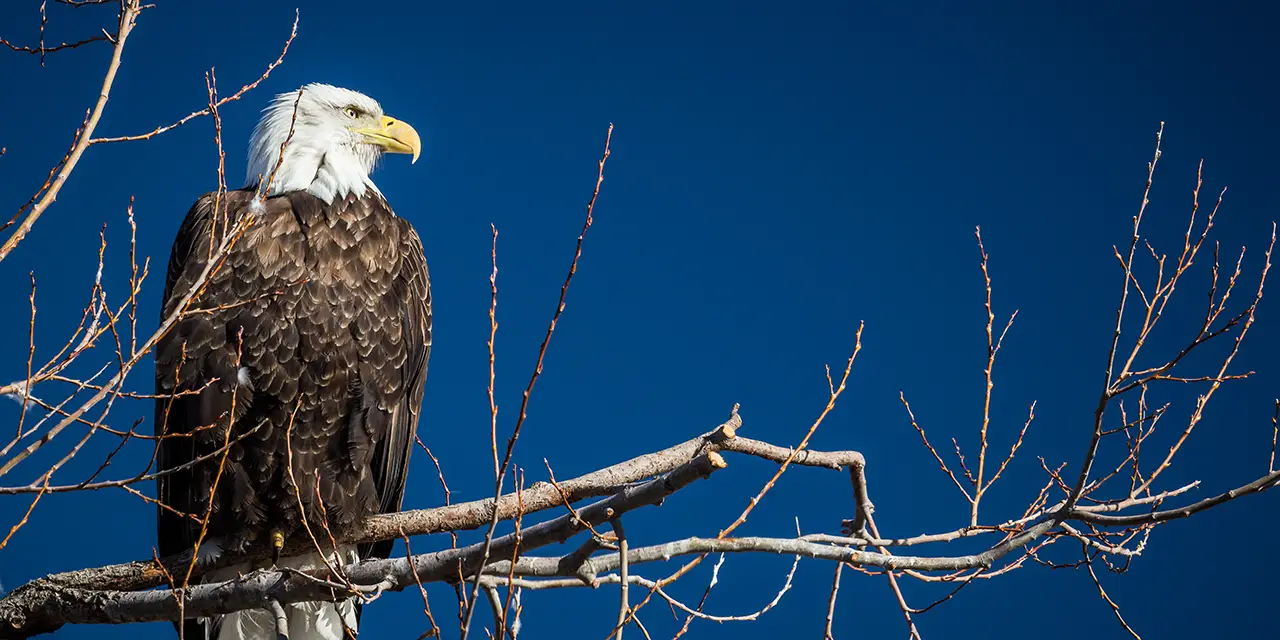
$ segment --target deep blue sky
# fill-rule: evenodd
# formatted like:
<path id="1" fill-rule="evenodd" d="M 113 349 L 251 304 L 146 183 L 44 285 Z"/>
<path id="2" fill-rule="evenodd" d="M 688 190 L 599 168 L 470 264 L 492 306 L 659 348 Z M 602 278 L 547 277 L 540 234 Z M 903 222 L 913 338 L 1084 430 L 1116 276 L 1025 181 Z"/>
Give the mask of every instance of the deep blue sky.
<path id="1" fill-rule="evenodd" d="M 1016 516 L 1045 480 L 1036 455 L 1075 471 L 1085 447 L 1120 281 L 1111 246 L 1125 241 L 1160 121 L 1168 123 L 1147 229 L 1167 252 L 1179 249 L 1198 160 L 1205 159 L 1205 198 L 1230 185 L 1216 236 L 1229 256 L 1248 243 L 1240 300 L 1252 289 L 1277 205 L 1276 46 L 1264 44 L 1276 14 L 1203 3 L 1061 3 L 1053 7 L 940 3 L 725 3 L 624 9 L 587 2 L 550 10 L 495 3 L 433 8 L 427 3 L 387 0 L 375 3 L 305 2 L 294 49 L 262 88 L 223 110 L 228 169 L 238 186 L 244 145 L 268 96 L 317 80 L 363 90 L 420 131 L 426 148 L 417 166 L 391 156 L 375 178 L 398 212 L 418 227 L 432 268 L 436 329 L 420 434 L 441 458 L 456 499 L 477 499 L 491 492 L 485 391 L 490 222 L 500 228 L 499 383 L 502 427 L 509 429 L 572 251 L 608 122 L 618 125 L 595 221 L 519 445 L 518 462 L 542 480 L 544 456 L 563 478 L 677 442 L 715 426 L 740 401 L 746 434 L 784 444 L 797 441 L 825 401 L 822 365 L 843 363 L 859 320 L 866 320 L 865 344 L 843 403 L 814 438 L 815 448 L 863 450 L 882 533 L 899 536 L 961 527 L 968 511 L 917 440 L 897 399 L 902 389 L 938 443 L 957 436 L 972 456 L 980 417 L 985 335 L 974 225 L 984 228 L 999 317 L 1021 310 L 997 364 L 991 447 L 1006 451 L 1032 399 L 1040 404 L 1023 452 L 988 498 L 987 522 Z M 203 120 L 148 142 L 93 148 L 31 236 L 0 268 L 0 378 L 20 379 L 25 365 L 27 272 L 40 280 L 38 358 L 57 351 L 93 278 L 98 227 L 108 223 L 111 294 L 123 292 L 127 199 L 136 195 L 140 252 L 154 260 L 141 326 L 152 328 L 171 239 L 192 200 L 215 185 L 212 122 Z M 1143 637 L 1262 637 L 1277 634 L 1271 608 L 1280 496 L 1254 496 L 1159 530 L 1127 576 L 1102 575 L 1105 586 Z M 133 34 L 100 135 L 139 133 L 202 107 L 205 70 L 214 65 L 224 94 L 253 78 L 277 55 L 293 18 L 293 3 L 157 1 Z M 96 95 L 108 50 L 97 46 L 51 56 L 42 70 L 33 56 L 0 55 L 5 99 L 0 101 L 0 200 L 16 207 L 38 186 Z M 1032 566 L 967 591 L 919 619 L 925 637 L 995 637 L 1030 628 L 1040 638 L 1126 638 L 1084 574 Z M 1280 347 L 1274 300 L 1265 300 L 1233 371 L 1258 370 L 1257 377 L 1222 389 L 1166 482 L 1204 480 L 1192 498 L 1208 496 L 1265 474 Z M 150 556 L 154 509 L 122 491 L 49 497 L 0 556 L 0 582 L 10 588 L 44 573 Z M 730 469 L 627 521 L 633 545 L 717 531 L 734 518 L 774 466 L 733 456 Z M 806 532 L 835 531 L 852 509 L 843 475 L 797 468 L 759 506 L 741 533 L 789 535 L 796 515 Z M 832 566 L 809 560 L 781 604 L 755 624 L 694 623 L 691 637 L 819 637 Z M 616 589 L 526 596 L 525 637 L 560 638 L 566 625 L 603 637 L 616 610 Z M 836 637 L 902 637 L 906 631 L 884 580 L 845 572 Z M 789 558 L 729 559 L 708 611 L 742 615 L 765 604 L 782 581 Z M 425 629 L 417 593 L 393 594 L 367 610 L 370 637 L 414 638 Z M 1180 344 L 1204 297 L 1207 262 L 1188 281 L 1143 363 Z M 52 6 L 49 40 L 77 40 L 113 22 L 107 11 Z M 35 0 L 0 6 L 0 36 L 33 43 L 39 19 Z M 439 505 L 441 497 L 429 459 L 414 456 L 407 507 Z M 1196 390 L 1173 388 L 1171 414 L 1152 441 L 1160 451 L 1184 425 Z M 165 638 L 170 626 L 64 629 L 61 638 Z M 102 436 L 55 480 L 78 481 L 114 444 Z M 664 604 L 641 615 L 656 638 L 677 628 Z M 675 592 L 695 602 L 709 574 L 707 565 Z M 111 422 L 123 426 L 151 408 L 122 401 Z M 16 522 L 28 500 L 0 499 L 0 523 Z M 452 590 L 430 590 L 440 621 L 451 620 Z M 909 582 L 907 596 L 919 607 L 943 592 Z M 135 390 L 150 389 L 150 362 L 130 382 Z M 1050 558 L 1074 561 L 1078 546 L 1063 544 Z M 139 448 L 119 463 L 123 475 L 146 455 Z M 3 483 L 31 479 L 43 457 Z M 448 544 L 432 537 L 416 543 L 415 552 Z"/>

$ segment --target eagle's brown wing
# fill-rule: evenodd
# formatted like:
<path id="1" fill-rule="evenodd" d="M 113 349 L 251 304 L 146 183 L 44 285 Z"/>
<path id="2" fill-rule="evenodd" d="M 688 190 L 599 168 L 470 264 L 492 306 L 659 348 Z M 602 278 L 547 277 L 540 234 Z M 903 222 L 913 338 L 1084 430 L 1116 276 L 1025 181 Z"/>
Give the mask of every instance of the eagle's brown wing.
<path id="1" fill-rule="evenodd" d="M 372 469 L 380 501 L 380 512 L 389 513 L 401 510 L 410 456 L 419 419 L 432 336 L 432 316 L 429 272 L 419 236 L 405 220 L 397 218 L 403 229 L 400 268 L 392 289 L 396 316 L 402 322 L 407 357 L 398 372 L 407 391 L 402 400 L 391 412 L 392 419 L 387 435 L 374 455 Z M 360 557 L 388 558 L 395 541 L 384 541 L 360 547 Z"/>
<path id="2" fill-rule="evenodd" d="M 187 310 L 156 346 L 156 433 L 163 436 L 158 448 L 159 553 L 168 555 L 193 548 L 201 527 L 187 514 L 210 515 L 206 536 L 233 548 L 265 539 L 269 530 L 283 529 L 286 536 L 297 534 L 304 518 L 313 524 L 323 519 L 338 536 L 371 513 L 397 511 L 402 503 L 408 462 L 419 415 L 431 338 L 430 287 L 421 242 L 410 226 L 392 213 L 381 195 L 349 196 L 329 204 L 301 191 L 254 202 L 252 190 L 229 191 L 217 206 L 211 193 L 199 199 L 185 218 L 173 247 L 162 307 L 162 320 L 187 306 Z M 222 261 L 207 267 L 225 228 L 252 212 L 254 219 Z M 361 547 L 361 555 L 388 556 L 392 543 Z M 193 302 L 186 295 L 211 270 Z"/>

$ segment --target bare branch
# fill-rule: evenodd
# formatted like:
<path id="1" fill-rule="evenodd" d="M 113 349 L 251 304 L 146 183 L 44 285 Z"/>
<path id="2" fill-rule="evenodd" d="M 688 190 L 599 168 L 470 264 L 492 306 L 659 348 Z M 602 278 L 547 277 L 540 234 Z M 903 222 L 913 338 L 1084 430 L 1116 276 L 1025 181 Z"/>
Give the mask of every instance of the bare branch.
<path id="1" fill-rule="evenodd" d="M 1119 606 L 1114 601 L 1106 592 L 1102 586 L 1098 577 L 1093 567 L 1093 563 L 1089 553 L 1087 545 L 1084 551 L 1085 565 L 1092 580 L 1097 589 L 1101 598 L 1109 605 L 1117 620 L 1126 632 L 1130 634 L 1135 640 L 1141 640 L 1141 638 L 1130 626 L 1124 619 L 1120 612 Z"/>
<path id="2" fill-rule="evenodd" d="M 92 139 L 88 144 L 96 144 L 146 140 L 177 128 L 196 118 L 210 115 L 216 107 L 220 107 L 228 103 L 238 100 L 268 78 L 272 71 L 282 63 L 297 33 L 299 14 L 295 10 L 295 17 L 290 34 L 286 41 L 280 54 L 277 59 L 269 64 L 263 74 L 251 82 L 242 86 L 239 90 L 232 94 L 219 99 L 212 105 L 203 109 L 193 112 L 173 123 L 142 134 Z"/>
<path id="3" fill-rule="evenodd" d="M 48 187 L 38 192 L 38 199 L 22 221 L 0 247 L 0 261 L 4 260 L 26 236 L 40 217 L 56 199 L 58 194 L 90 143 L 91 137 L 98 124 L 110 95 L 121 61 L 125 43 L 133 28 L 142 8 L 139 0 L 123 0 L 111 58 L 102 82 L 97 100 L 90 110 L 86 121 L 77 134 L 76 141 L 70 152 L 61 164 L 56 176 Z"/>
<path id="4" fill-rule="evenodd" d="M 909 403 L 905 398 L 905 394 L 900 391 L 900 400 L 908 414 L 911 425 L 917 431 L 921 438 L 924 445 L 930 452 L 938 463 L 942 471 L 948 475 L 955 485 L 962 493 L 968 502 L 973 503 L 973 498 L 950 469 L 937 451 L 928 440 L 924 430 L 917 422 Z M 965 469 L 966 476 L 972 478 Z M 976 479 L 972 479 L 973 484 L 977 484 Z M 960 451 L 957 443 L 957 453 Z M 961 461 L 963 465 L 963 459 L 961 456 Z"/>
<path id="5" fill-rule="evenodd" d="M 611 151 L 610 147 L 613 125 L 609 124 L 603 152 L 598 164 L 598 175 L 592 195 L 588 203 L 584 225 L 577 241 L 577 246 L 564 283 L 561 288 L 559 301 L 539 350 L 534 370 L 524 391 L 516 423 L 507 444 L 506 451 L 495 480 L 494 501 L 498 500 L 502 494 L 504 478 L 509 468 L 516 444 L 527 416 L 529 401 L 536 382 L 542 371 L 547 350 L 559 319 L 565 308 L 565 301 L 568 289 L 576 272 L 586 235 L 593 223 L 593 212 L 603 179 L 603 171 Z M 461 640 L 467 639 L 477 593 L 480 585 L 478 577 L 473 584 L 470 597 L 464 613 L 461 632 Z M 492 540 L 499 518 L 495 508 L 489 523 L 482 564 L 488 561 L 488 542 Z M 490 408 L 496 421 L 496 404 Z M 493 292 L 493 300 L 496 305 L 496 280 Z M 496 261 L 496 227 L 494 233 Z M 496 262 L 493 274 L 496 279 Z M 493 331 L 497 325 L 491 325 Z"/>
<path id="6" fill-rule="evenodd" d="M 94 597 L 80 597 L 86 592 L 45 579 L 18 588 L 0 601 L 0 638 L 23 637 L 52 630 L 66 623 L 134 622 L 177 619 L 180 607 L 166 591 L 94 591 Z M 231 582 L 195 585 L 184 590 L 184 614 L 190 618 L 259 607 L 272 599 L 283 604 L 302 601 L 330 600 L 347 595 L 341 585 L 326 580 L 327 574 L 315 575 L 297 571 L 258 570 Z M 366 560 L 346 568 L 346 579 L 362 591 L 370 593 L 416 586 L 419 581 L 446 581 L 460 562 L 470 574 L 483 564 L 484 553 L 509 554 L 516 544 L 516 536 L 510 535 L 466 547 L 419 555 L 409 561 L 404 558 Z M 724 466 L 724 462 L 716 452 L 707 452 L 663 476 L 643 484 L 624 488 L 613 496 L 580 510 L 582 518 L 597 525 L 634 509 L 660 502 L 663 498 Z M 581 531 L 571 516 L 567 515 L 524 529 L 519 542 L 527 551 L 565 540 Z"/>

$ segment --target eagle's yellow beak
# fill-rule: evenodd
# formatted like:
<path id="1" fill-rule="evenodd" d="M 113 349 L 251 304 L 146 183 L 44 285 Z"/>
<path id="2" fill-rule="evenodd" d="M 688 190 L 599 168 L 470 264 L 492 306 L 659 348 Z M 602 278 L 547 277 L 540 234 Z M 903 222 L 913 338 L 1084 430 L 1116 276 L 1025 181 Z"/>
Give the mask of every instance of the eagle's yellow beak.
<path id="1" fill-rule="evenodd" d="M 406 123 L 389 116 L 383 116 L 380 121 L 380 126 L 354 129 L 358 133 L 363 134 L 368 142 L 381 146 L 389 153 L 405 153 L 412 154 L 412 162 L 416 162 L 420 154 L 421 148 L 420 136 L 413 127 Z"/>

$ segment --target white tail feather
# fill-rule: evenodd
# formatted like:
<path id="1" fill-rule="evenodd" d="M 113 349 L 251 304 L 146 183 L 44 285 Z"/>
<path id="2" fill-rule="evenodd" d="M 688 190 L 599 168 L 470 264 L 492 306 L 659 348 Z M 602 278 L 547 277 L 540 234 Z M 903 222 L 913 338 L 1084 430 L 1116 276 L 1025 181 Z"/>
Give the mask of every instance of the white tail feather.
<path id="1" fill-rule="evenodd" d="M 280 634 L 274 612 L 267 610 L 246 610 L 200 620 L 206 624 L 208 640 L 277 640 L 282 636 L 292 640 L 345 640 L 344 627 L 357 631 L 354 598 L 336 602 L 303 602 L 284 605 L 288 627 L 286 634 Z M 281 558 L 277 565 L 282 568 L 305 569 L 323 568 L 327 565 L 318 552 L 305 555 Z M 252 570 L 251 565 L 243 564 L 226 567 L 206 574 L 203 582 L 219 582 L 234 579 Z M 349 564 L 357 562 L 358 556 L 355 547 L 340 547 L 343 562 Z M 326 555 L 329 562 L 333 564 L 335 554 L 331 552 Z"/>

